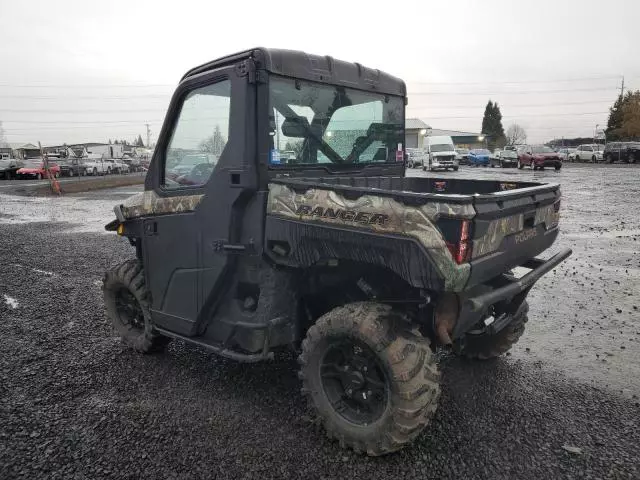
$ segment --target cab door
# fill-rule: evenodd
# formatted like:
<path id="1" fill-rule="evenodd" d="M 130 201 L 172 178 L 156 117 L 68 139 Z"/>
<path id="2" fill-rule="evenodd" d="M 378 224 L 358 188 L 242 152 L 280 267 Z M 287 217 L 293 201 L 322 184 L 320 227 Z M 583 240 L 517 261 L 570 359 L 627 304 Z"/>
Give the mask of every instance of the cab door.
<path id="1" fill-rule="evenodd" d="M 230 272 L 228 255 L 224 247 L 229 243 L 234 201 L 249 188 L 242 173 L 246 160 L 245 122 L 249 124 L 246 113 L 256 106 L 247 103 L 247 91 L 250 87 L 246 77 L 237 75 L 234 68 L 228 67 L 200 74 L 183 82 L 174 96 L 160 136 L 145 185 L 153 215 L 144 222 L 143 245 L 147 283 L 152 296 L 152 317 L 157 326 L 187 336 L 195 335 L 197 322 L 202 308 L 210 293 Z"/>

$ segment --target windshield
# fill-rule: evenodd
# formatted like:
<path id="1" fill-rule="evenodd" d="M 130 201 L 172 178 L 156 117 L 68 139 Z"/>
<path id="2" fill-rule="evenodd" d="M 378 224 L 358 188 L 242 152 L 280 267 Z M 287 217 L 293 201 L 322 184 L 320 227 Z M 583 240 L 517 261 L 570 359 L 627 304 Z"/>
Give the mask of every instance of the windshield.
<path id="1" fill-rule="evenodd" d="M 506 150 L 501 152 L 501 156 L 505 158 L 517 158 L 517 153 L 511 150 Z"/>
<path id="2" fill-rule="evenodd" d="M 464 154 L 468 154 L 469 152 L 469 150 L 464 148 L 460 148 L 456 150 L 458 152 L 456 153 Z"/>
<path id="3" fill-rule="evenodd" d="M 477 149 L 470 152 L 474 154 L 475 155 L 484 155 L 482 156 L 490 155 L 490 154 L 489 150 L 483 149 Z"/>
<path id="4" fill-rule="evenodd" d="M 449 144 L 435 144 L 430 146 L 430 147 L 431 152 L 449 152 L 454 151 L 454 149 L 453 145 Z"/>
<path id="5" fill-rule="evenodd" d="M 532 153 L 542 154 L 545 153 L 555 153 L 553 149 L 547 146 L 534 146 L 532 149 Z"/>
<path id="6" fill-rule="evenodd" d="M 404 117 L 404 98 L 368 92 L 342 87 L 290 80 L 273 76 L 270 80 L 270 132 L 271 138 L 270 165 L 295 164 L 350 164 L 379 163 L 403 161 L 403 156 L 396 153 L 403 149 L 404 139 L 403 121 Z"/>

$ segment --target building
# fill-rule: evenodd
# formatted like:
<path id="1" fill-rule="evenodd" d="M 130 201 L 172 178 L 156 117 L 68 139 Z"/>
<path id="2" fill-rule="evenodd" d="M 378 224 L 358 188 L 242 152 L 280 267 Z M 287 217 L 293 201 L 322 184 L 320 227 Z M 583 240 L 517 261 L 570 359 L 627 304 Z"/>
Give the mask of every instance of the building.
<path id="1" fill-rule="evenodd" d="M 486 145 L 484 137 L 481 133 L 477 133 L 460 131 L 439 129 L 432 129 L 430 135 L 433 136 L 451 136 L 456 147 L 472 149 L 475 148 L 486 148 Z"/>
<path id="2" fill-rule="evenodd" d="M 485 146 L 484 139 L 480 140 L 482 137 L 480 133 L 457 131 L 453 130 L 435 129 L 420 119 L 416 118 L 407 118 L 405 124 L 405 142 L 407 148 L 423 148 L 425 136 L 451 136 L 454 143 L 457 147 L 468 148 L 482 148 Z"/>
<path id="3" fill-rule="evenodd" d="M 405 122 L 405 148 L 423 148 L 424 143 L 424 139 L 431 127 L 421 120 L 416 118 L 407 118 Z"/>
<path id="4" fill-rule="evenodd" d="M 39 146 L 35 145 L 31 143 L 25 143 L 23 144 L 9 144 L 12 150 L 14 158 L 22 159 L 35 158 L 41 157 L 41 152 Z"/>

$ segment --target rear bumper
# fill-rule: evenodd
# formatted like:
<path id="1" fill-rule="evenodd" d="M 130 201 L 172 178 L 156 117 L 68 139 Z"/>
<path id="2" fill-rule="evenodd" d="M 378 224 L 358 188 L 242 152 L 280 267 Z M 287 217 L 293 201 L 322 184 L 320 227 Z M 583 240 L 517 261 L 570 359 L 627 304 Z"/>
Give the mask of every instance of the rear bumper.
<path id="1" fill-rule="evenodd" d="M 529 273 L 518 279 L 511 281 L 506 285 L 487 292 L 469 296 L 461 295 L 459 317 L 453 332 L 452 338 L 458 338 L 474 327 L 491 306 L 499 302 L 519 300 L 514 307 L 517 309 L 533 286 L 540 278 L 558 265 L 573 253 L 568 247 L 547 260 L 536 258 L 531 259 L 523 263 L 522 267 L 532 269 Z"/>

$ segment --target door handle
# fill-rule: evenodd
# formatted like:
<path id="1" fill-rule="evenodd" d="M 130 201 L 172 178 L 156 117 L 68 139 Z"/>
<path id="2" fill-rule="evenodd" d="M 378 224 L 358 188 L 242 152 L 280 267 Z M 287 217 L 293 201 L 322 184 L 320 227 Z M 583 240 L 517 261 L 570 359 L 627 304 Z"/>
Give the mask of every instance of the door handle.
<path id="1" fill-rule="evenodd" d="M 154 222 L 146 222 L 144 225 L 144 234 L 150 236 L 157 235 L 157 222 L 153 221 Z"/>

